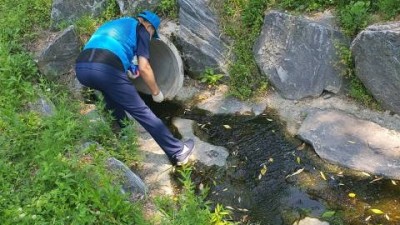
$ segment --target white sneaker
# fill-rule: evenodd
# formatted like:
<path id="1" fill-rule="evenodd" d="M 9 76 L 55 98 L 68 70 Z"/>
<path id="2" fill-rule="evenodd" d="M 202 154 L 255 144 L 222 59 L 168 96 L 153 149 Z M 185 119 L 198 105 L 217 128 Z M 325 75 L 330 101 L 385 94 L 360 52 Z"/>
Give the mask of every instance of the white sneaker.
<path id="1" fill-rule="evenodd" d="M 188 140 L 184 142 L 184 146 L 181 152 L 176 155 L 175 158 L 176 165 L 179 166 L 185 165 L 188 161 L 190 157 L 193 152 L 194 148 L 194 141 L 191 139 Z"/>

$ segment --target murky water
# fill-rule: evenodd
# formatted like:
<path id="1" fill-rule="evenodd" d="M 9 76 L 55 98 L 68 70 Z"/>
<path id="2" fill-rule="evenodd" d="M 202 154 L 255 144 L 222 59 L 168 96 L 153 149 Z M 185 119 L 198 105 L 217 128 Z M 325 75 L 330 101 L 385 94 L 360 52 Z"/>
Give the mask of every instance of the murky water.
<path id="1" fill-rule="evenodd" d="M 316 155 L 314 150 L 294 137 L 286 137 L 284 130 L 284 125 L 270 112 L 257 116 L 231 115 L 212 115 L 203 111 L 195 110 L 186 111 L 177 104 L 167 103 L 154 105 L 149 102 L 153 110 L 168 124 L 172 117 L 176 116 L 197 121 L 196 134 L 199 138 L 214 145 L 223 146 L 229 150 L 230 154 L 226 168 L 211 167 L 207 168 L 197 164 L 193 174 L 193 180 L 198 186 L 203 185 L 210 187 L 209 199 L 216 203 L 221 203 L 232 211 L 232 219 L 243 224 L 256 224 L 269 225 L 292 224 L 297 220 L 307 216 L 319 218 L 334 224 L 400 224 L 400 182 L 385 179 L 333 165 L 321 159 Z M 356 197 L 349 197 L 350 192 Z"/>

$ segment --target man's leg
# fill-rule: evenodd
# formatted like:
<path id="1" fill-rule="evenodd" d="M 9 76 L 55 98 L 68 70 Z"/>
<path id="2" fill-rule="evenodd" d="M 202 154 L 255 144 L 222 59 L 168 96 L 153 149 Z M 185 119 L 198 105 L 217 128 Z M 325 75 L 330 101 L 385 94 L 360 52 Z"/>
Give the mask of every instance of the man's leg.
<path id="1" fill-rule="evenodd" d="M 89 78 L 90 82 L 87 82 L 87 85 L 103 92 L 107 106 L 113 109 L 117 119 L 125 117 L 125 111 L 134 117 L 150 134 L 167 155 L 171 162 L 176 163 L 176 157 L 182 153 L 184 149 L 184 143 L 173 136 L 166 126 L 148 107 L 140 97 L 136 89 L 124 73 L 104 64 L 92 63 L 90 65 L 86 64 L 77 68 L 77 73 L 84 74 L 85 78 Z M 193 147 L 189 147 L 190 154 L 193 149 Z"/>
<path id="2" fill-rule="evenodd" d="M 108 76 L 102 76 L 104 80 L 104 84 L 101 89 L 105 96 L 106 104 L 113 108 L 115 114 L 117 119 L 125 118 L 125 111 L 129 113 L 133 117 L 145 128 L 164 151 L 171 161 L 174 161 L 175 156 L 183 150 L 183 142 L 173 136 L 172 134 L 166 126 L 149 108 L 144 102 L 133 85 L 123 72 L 116 70 L 106 71 L 105 72 Z"/>

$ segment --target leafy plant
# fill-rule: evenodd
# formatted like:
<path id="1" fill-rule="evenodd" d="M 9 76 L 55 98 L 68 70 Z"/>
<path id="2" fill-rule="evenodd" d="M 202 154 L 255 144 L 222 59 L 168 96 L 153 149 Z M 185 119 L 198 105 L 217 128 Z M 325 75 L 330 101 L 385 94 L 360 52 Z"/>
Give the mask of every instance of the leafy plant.
<path id="1" fill-rule="evenodd" d="M 222 74 L 215 74 L 213 69 L 211 68 L 206 68 L 206 69 L 202 76 L 201 77 L 201 82 L 206 83 L 210 85 L 215 85 L 225 76 Z"/>
<path id="2" fill-rule="evenodd" d="M 161 0 L 161 1 L 157 7 L 156 10 L 159 14 L 165 17 L 173 18 L 177 18 L 178 16 L 178 7 L 177 0 Z"/>
<path id="3" fill-rule="evenodd" d="M 367 26 L 370 16 L 368 12 L 370 6 L 370 2 L 368 1 L 358 1 L 356 2 L 352 2 L 348 5 L 344 6 L 344 8 L 339 9 L 339 21 L 345 32 L 347 34 L 350 36 L 354 36 L 362 29 Z"/>
<path id="4" fill-rule="evenodd" d="M 217 204 L 214 210 L 214 213 L 212 213 L 210 223 L 211 221 L 211 224 L 220 225 L 224 225 L 233 224 L 231 223 L 226 221 L 225 218 L 225 217 L 230 215 L 230 211 L 225 209 L 222 205 L 218 204 Z"/>

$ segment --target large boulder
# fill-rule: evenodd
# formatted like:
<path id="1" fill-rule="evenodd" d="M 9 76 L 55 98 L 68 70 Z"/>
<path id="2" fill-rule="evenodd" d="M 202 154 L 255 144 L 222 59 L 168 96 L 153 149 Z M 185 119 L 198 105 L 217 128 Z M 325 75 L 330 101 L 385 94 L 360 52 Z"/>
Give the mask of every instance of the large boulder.
<path id="1" fill-rule="evenodd" d="M 386 108 L 400 115 L 400 97 L 399 93 L 400 87 L 400 22 L 388 23 L 390 24 L 373 25 L 368 27 L 363 31 L 359 33 L 352 43 L 351 50 L 355 60 L 355 71 L 358 78 L 362 81 L 364 85 L 374 97 L 376 99 Z"/>
<path id="2" fill-rule="evenodd" d="M 185 69 L 191 77 L 198 77 L 203 74 L 206 68 L 210 68 L 214 70 L 215 73 L 227 73 L 227 58 L 228 51 L 227 44 L 221 37 L 221 33 L 218 26 L 219 22 L 216 14 L 214 13 L 209 5 L 207 0 L 179 0 L 179 20 L 180 28 L 177 37 L 178 46 L 182 54 L 182 57 L 185 63 Z"/>
<path id="3" fill-rule="evenodd" d="M 340 43 L 349 47 L 349 42 L 342 33 L 338 31 L 332 26 L 324 22 L 314 21 L 306 18 L 289 15 L 278 11 L 271 11 L 265 16 L 262 31 L 253 48 L 257 64 L 262 72 L 266 75 L 272 84 L 284 98 L 291 99 L 300 99 L 311 96 L 315 97 L 320 95 L 325 90 L 331 92 L 336 93 L 341 89 L 342 83 L 341 73 L 343 68 L 340 64 L 340 59 L 337 53 L 336 45 Z"/>
<path id="4" fill-rule="evenodd" d="M 382 175 L 394 179 L 400 179 L 400 133 L 396 131 L 388 129 L 377 124 L 369 121 L 359 119 L 339 111 L 329 110 L 324 111 L 314 111 L 308 115 L 298 131 L 300 138 L 312 145 L 318 155 L 322 158 L 349 168 L 370 173 L 376 175 Z"/>
<path id="5" fill-rule="evenodd" d="M 57 79 L 62 75 L 68 73 L 72 68 L 77 57 L 80 52 L 80 48 L 81 44 L 78 36 L 73 26 L 72 25 L 65 30 L 59 33 L 48 45 L 45 49 L 43 49 L 37 59 L 38 67 L 42 74 L 51 79 Z"/>
<path id="6" fill-rule="evenodd" d="M 117 0 L 117 1 L 121 14 L 126 15 L 136 16 L 136 14 L 143 10 L 153 10 L 157 7 L 161 0 L 134 0 L 136 1 L 128 0 Z"/>
<path id="7" fill-rule="evenodd" d="M 75 21 L 81 17 L 85 15 L 96 17 L 100 15 L 106 9 L 107 5 L 107 0 L 82 0 L 78 1 L 74 0 L 54 0 L 52 6 L 51 16 L 52 22 L 52 27 L 55 28 L 64 23 L 71 24 Z"/>

